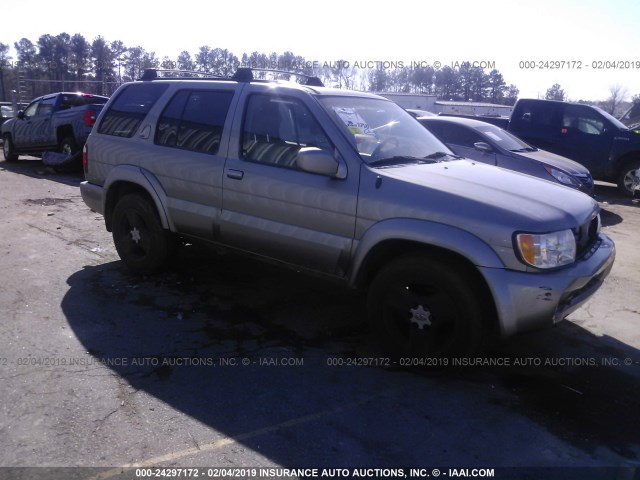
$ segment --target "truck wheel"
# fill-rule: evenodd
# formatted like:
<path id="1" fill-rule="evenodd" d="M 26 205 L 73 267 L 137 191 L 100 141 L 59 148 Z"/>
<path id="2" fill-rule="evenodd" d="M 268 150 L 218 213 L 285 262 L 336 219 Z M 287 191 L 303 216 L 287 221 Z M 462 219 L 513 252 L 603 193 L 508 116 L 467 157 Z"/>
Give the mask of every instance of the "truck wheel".
<path id="1" fill-rule="evenodd" d="M 112 223 L 114 244 L 121 259 L 130 270 L 136 273 L 149 274 L 159 271 L 165 264 L 169 256 L 174 251 L 175 239 L 169 231 L 163 229 L 154 205 L 139 194 L 127 194 L 120 199 L 116 205 L 113 215 Z"/>
<path id="2" fill-rule="evenodd" d="M 78 145 L 72 137 L 65 137 L 60 143 L 60 153 L 64 153 L 70 156 L 76 154 L 79 150 Z"/>
<path id="3" fill-rule="evenodd" d="M 80 149 L 75 141 L 72 137 L 65 137 L 60 143 L 59 149 L 61 153 L 65 154 L 71 157 L 78 153 Z M 79 157 L 72 161 L 65 163 L 61 165 L 57 165 L 53 167 L 55 171 L 61 173 L 70 172 L 74 172 L 80 170 L 82 166 L 81 158 Z"/>
<path id="4" fill-rule="evenodd" d="M 470 275 L 464 275 L 464 269 L 456 263 L 449 264 L 424 256 L 408 256 L 399 259 L 383 268 L 374 279 L 369 290 L 368 308 L 373 330 L 384 351 L 392 356 L 437 357 L 471 355 L 479 350 L 482 338 L 482 307 L 473 284 L 468 279 Z"/>
<path id="5" fill-rule="evenodd" d="M 3 142 L 3 149 L 4 159 L 8 162 L 14 162 L 18 160 L 18 156 L 15 152 L 14 146 L 11 139 L 10 135 L 5 135 Z"/>
<path id="6" fill-rule="evenodd" d="M 640 159 L 635 159 L 625 163 L 618 177 L 618 181 L 617 183 L 619 191 L 624 195 L 629 197 L 634 195 L 633 189 L 632 191 L 635 178 L 636 171 L 640 168 Z"/>

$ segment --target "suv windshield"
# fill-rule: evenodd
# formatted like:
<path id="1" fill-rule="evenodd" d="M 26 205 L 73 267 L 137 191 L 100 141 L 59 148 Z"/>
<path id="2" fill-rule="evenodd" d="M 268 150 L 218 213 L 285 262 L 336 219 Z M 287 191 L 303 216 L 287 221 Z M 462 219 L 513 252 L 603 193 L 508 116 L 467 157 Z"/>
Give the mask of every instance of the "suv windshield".
<path id="1" fill-rule="evenodd" d="M 350 135 L 361 158 L 368 164 L 379 163 L 386 160 L 393 161 L 420 160 L 437 161 L 457 158 L 454 154 L 407 112 L 393 102 L 381 99 L 350 96 L 319 97 L 321 102 L 337 123 Z"/>

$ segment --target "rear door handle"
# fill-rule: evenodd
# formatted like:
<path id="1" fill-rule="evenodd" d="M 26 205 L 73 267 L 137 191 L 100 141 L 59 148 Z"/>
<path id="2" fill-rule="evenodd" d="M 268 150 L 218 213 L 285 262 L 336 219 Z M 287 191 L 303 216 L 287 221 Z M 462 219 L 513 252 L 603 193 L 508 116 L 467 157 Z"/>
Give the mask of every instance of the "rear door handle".
<path id="1" fill-rule="evenodd" d="M 243 179 L 244 173 L 243 171 L 233 169 L 229 169 L 227 172 L 227 177 L 232 179 L 241 180 Z"/>

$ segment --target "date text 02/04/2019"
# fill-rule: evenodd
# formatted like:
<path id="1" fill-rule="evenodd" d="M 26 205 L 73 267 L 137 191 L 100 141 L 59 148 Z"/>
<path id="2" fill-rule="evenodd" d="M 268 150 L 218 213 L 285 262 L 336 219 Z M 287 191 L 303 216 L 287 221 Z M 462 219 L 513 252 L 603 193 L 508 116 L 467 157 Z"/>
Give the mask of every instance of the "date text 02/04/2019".
<path id="1" fill-rule="evenodd" d="M 538 70 L 581 70 L 585 69 L 602 70 L 606 69 L 625 70 L 633 70 L 640 69 L 640 60 L 595 60 L 591 61 L 571 60 L 522 60 L 518 62 L 519 69 Z"/>
<path id="2" fill-rule="evenodd" d="M 436 478 L 442 475 L 446 477 L 478 477 L 491 478 L 495 477 L 495 468 L 451 468 L 442 470 L 438 468 L 413 468 L 409 469 L 399 468 L 356 468 L 352 469 L 340 468 L 321 469 L 317 468 L 288 468 L 264 467 L 254 468 L 220 467 L 168 468 L 151 467 L 147 468 L 135 468 L 135 478 L 226 478 L 260 479 L 275 478 L 283 479 L 298 478 L 424 478 L 428 477 Z"/>

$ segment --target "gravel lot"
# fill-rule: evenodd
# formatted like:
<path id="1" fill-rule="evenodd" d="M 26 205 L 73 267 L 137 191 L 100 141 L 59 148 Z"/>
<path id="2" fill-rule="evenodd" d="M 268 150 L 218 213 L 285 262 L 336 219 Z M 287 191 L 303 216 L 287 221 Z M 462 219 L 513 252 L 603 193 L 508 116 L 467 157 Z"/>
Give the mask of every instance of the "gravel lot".
<path id="1" fill-rule="evenodd" d="M 0 164 L 0 381 L 0 467 L 104 467 L 99 478 L 118 478 L 120 466 L 240 468 L 244 467 L 401 469 L 410 478 L 410 468 L 424 468 L 423 478 L 438 467 L 444 476 L 453 476 L 448 468 L 493 468 L 497 478 L 570 478 L 562 467 L 588 467 L 579 478 L 640 478 L 640 250 L 637 239 L 640 228 L 640 204 L 618 196 L 613 185 L 600 184 L 597 188 L 605 231 L 617 242 L 617 259 L 610 277 L 589 303 L 555 328 L 513 338 L 478 360 L 466 360 L 464 365 L 413 369 L 376 366 L 364 321 L 362 297 L 336 285 L 251 259 L 189 245 L 166 273 L 152 277 L 133 277 L 122 268 L 102 218 L 84 206 L 78 188 L 82 176 L 54 174 L 35 160 Z M 1 470 L 0 478 L 49 478 L 56 470 Z M 73 470 L 81 479 L 93 476 L 92 470 Z M 62 471 L 61 478 L 72 478 L 72 471 Z"/>

